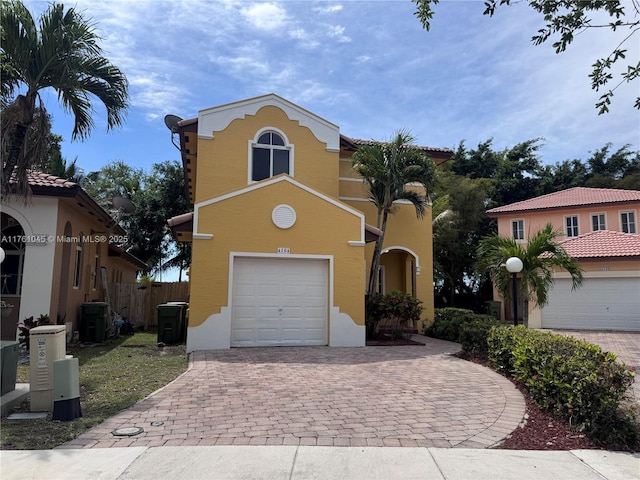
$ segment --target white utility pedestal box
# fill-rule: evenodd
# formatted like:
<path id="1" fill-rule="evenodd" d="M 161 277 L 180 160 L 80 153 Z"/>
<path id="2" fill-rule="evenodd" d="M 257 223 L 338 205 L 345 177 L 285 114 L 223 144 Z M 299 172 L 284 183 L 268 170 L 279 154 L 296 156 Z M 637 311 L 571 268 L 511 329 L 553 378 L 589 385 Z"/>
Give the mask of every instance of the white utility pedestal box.
<path id="1" fill-rule="evenodd" d="M 47 325 L 33 328 L 30 331 L 30 403 L 31 411 L 37 412 L 46 411 L 53 411 L 54 393 L 54 386 L 53 365 L 55 361 L 65 359 L 66 349 L 66 329 L 64 325 Z"/>

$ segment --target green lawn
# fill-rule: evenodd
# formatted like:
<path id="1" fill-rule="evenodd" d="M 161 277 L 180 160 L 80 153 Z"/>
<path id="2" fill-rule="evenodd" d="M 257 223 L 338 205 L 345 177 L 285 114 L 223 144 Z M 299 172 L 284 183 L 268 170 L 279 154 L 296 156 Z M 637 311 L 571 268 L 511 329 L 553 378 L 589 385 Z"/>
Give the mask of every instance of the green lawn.
<path id="1" fill-rule="evenodd" d="M 147 333 L 136 333 L 136 335 L 107 340 L 105 343 L 81 347 L 72 347 L 67 352 L 79 359 L 80 371 L 80 389 L 82 417 L 70 422 L 51 421 L 51 414 L 46 419 L 34 420 L 8 420 L 2 417 L 0 432 L 2 449 L 50 449 L 69 441 L 113 415 L 132 406 L 138 401 L 171 381 L 186 370 L 187 360 L 184 345 L 159 347 L 156 344 L 157 338 L 155 334 Z M 29 383 L 29 365 L 20 365 L 18 369 L 18 383 Z M 23 406 L 23 411 L 29 411 L 26 402 Z"/>

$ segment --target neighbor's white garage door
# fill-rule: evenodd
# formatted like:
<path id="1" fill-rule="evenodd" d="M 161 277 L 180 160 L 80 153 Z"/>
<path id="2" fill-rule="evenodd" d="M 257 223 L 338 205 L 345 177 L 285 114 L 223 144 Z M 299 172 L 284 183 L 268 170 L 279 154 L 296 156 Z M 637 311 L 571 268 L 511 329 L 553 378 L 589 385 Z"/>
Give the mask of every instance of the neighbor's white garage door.
<path id="1" fill-rule="evenodd" d="M 640 278 L 585 278 L 583 286 L 575 291 L 571 291 L 571 281 L 567 279 L 557 279 L 553 288 L 549 294 L 549 303 L 542 311 L 542 328 L 551 328 L 640 331 Z"/>
<path id="2" fill-rule="evenodd" d="M 234 262 L 232 303 L 231 346 L 327 345 L 328 278 L 328 260 L 282 258 L 236 258 Z"/>

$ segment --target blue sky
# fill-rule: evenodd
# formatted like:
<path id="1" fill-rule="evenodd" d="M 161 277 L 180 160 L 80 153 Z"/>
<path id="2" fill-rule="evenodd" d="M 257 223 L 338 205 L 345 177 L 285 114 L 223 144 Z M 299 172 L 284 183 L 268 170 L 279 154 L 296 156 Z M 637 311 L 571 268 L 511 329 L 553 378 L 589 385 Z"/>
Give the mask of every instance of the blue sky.
<path id="1" fill-rule="evenodd" d="M 97 105 L 94 132 L 85 142 L 71 142 L 72 118 L 57 108 L 56 92 L 43 92 L 43 99 L 53 117 L 53 130 L 64 137 L 63 156 L 70 160 L 77 157 L 79 166 L 89 173 L 116 159 L 147 170 L 155 162 L 180 159 L 162 119 L 169 113 L 186 118 L 196 117 L 198 110 L 274 92 L 340 126 L 341 133 L 350 137 L 384 140 L 400 129 L 410 130 L 420 145 L 455 148 L 463 138 L 471 148 L 491 137 L 497 150 L 531 138 L 545 137 L 540 155 L 546 164 L 573 158 L 586 159 L 590 152 L 611 141 L 615 148 L 628 144 L 640 149 L 640 113 L 631 106 L 638 93 L 638 84 L 619 87 L 609 114 L 598 116 L 594 105 L 600 95 L 591 90 L 588 76 L 593 62 L 617 46 L 627 31 L 614 35 L 607 29 L 599 29 L 580 35 L 564 54 L 556 55 L 551 45 L 534 46 L 529 39 L 543 24 L 542 18 L 523 2 L 499 9 L 493 19 L 482 15 L 483 1 L 441 1 L 428 33 L 413 15 L 416 6 L 408 0 L 382 1 L 288 1 L 258 2 L 229 0 L 145 1 L 106 0 L 101 2 L 78 0 L 76 6 L 95 21 L 107 57 L 125 73 L 130 83 L 131 105 L 123 128 L 106 134 L 105 112 Z M 627 46 L 629 63 L 638 62 L 640 44 L 636 39 Z M 47 1 L 24 1 L 35 15 L 47 8 Z"/>

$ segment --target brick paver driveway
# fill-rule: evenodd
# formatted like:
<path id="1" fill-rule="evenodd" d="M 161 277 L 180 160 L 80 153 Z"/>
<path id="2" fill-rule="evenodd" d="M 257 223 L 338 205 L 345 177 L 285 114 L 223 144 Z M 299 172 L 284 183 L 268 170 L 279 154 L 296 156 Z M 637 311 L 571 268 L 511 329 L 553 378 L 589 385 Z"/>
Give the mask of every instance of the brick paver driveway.
<path id="1" fill-rule="evenodd" d="M 411 446 L 484 448 L 497 443 L 517 427 L 525 411 L 524 400 L 512 383 L 489 369 L 449 356 L 460 348 L 457 344 L 426 338 L 427 345 L 353 348 L 305 347 L 295 348 L 251 348 L 193 352 L 190 370 L 163 389 L 62 447 L 73 448 L 179 445 L 239 445 Z M 141 427 L 145 432 L 132 437 L 114 437 L 111 431 L 123 427 Z"/>

